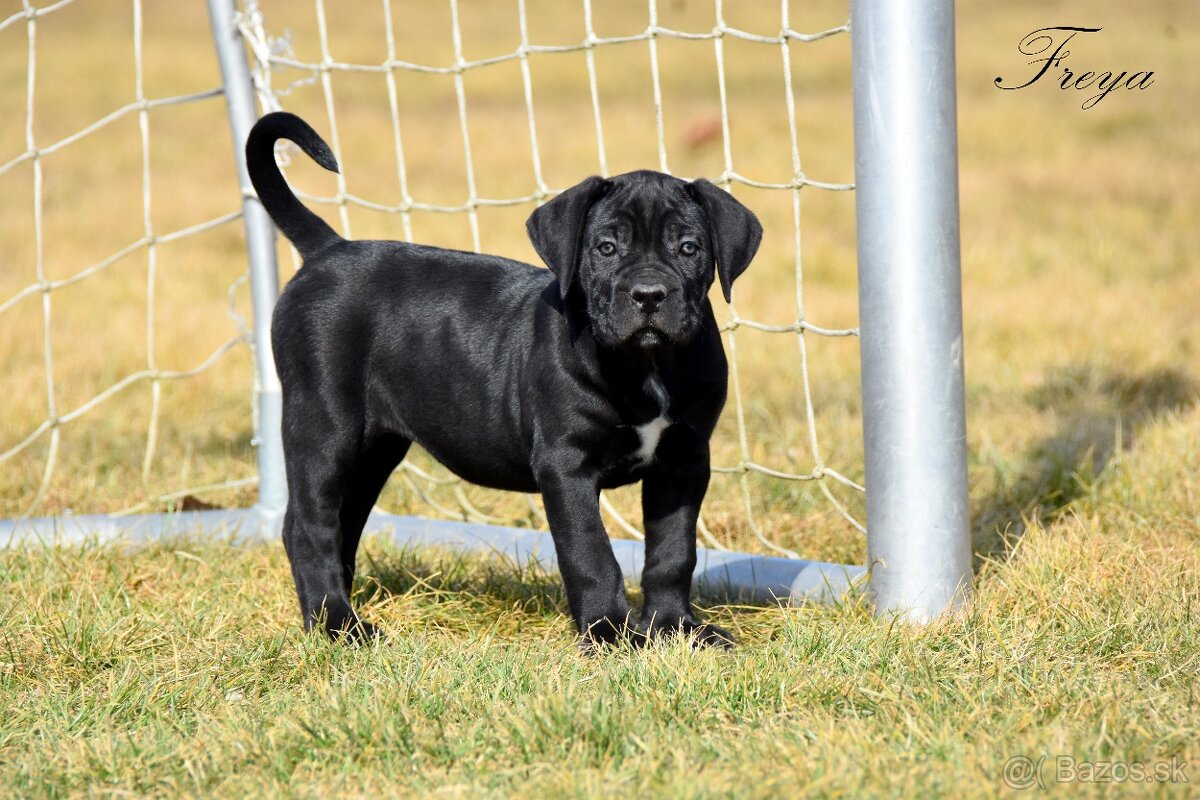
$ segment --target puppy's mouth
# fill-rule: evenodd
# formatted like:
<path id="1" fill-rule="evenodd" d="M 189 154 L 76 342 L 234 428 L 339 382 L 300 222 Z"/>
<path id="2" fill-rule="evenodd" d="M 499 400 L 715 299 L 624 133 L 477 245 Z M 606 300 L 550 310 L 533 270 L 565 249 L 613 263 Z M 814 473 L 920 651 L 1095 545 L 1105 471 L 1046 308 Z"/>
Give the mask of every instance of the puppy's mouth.
<path id="1" fill-rule="evenodd" d="M 646 326 L 635 331 L 629 340 L 638 347 L 645 349 L 651 349 L 665 346 L 672 343 L 672 339 L 664 332 L 652 326 Z"/>

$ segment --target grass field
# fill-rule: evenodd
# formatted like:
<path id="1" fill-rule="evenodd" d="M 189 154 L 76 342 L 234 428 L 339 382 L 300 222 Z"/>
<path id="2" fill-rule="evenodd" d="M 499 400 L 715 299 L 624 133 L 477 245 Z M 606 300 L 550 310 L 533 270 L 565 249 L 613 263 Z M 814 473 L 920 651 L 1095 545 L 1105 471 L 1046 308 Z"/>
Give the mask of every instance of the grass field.
<path id="1" fill-rule="evenodd" d="M 1002 770 L 1010 756 L 1048 757 L 1043 779 L 1053 784 L 1055 757 L 1150 764 L 1200 760 L 1198 596 L 1200 592 L 1200 314 L 1200 73 L 1200 7 L 1188 2 L 970 2 L 958 3 L 959 126 L 971 507 L 978 565 L 976 601 L 962 615 L 919 630 L 875 619 L 859 597 L 833 608 L 768 609 L 716 606 L 708 612 L 741 640 L 733 654 L 690 653 L 680 646 L 587 659 L 576 653 L 556 580 L 438 553 L 402 553 L 368 542 L 359 600 L 394 635 L 386 645 L 350 652 L 301 635 L 283 549 L 181 539 L 134 552 L 115 547 L 20 549 L 0 553 L 0 785 L 12 796 L 124 795 L 652 796 L 989 796 L 1008 793 Z M 50 296 L 55 400 L 60 415 L 149 364 L 189 370 L 237 332 L 225 294 L 245 267 L 238 222 L 157 247 L 151 304 L 145 247 Z M 146 460 L 153 387 L 140 381 L 62 428 L 56 466 L 35 514 L 163 507 L 164 492 L 254 476 L 247 349 L 240 345 L 199 378 L 163 383 L 155 446 Z M 41 256 L 47 280 L 63 279 L 144 236 L 141 146 L 136 113 L 45 158 Z M 135 99 L 130 11 L 81 1 L 38 21 L 34 140 L 42 148 Z M 235 210 L 238 200 L 220 98 L 150 111 L 151 222 L 158 236 Z M 793 337 L 739 330 L 737 343 L 749 450 L 754 461 L 797 473 L 812 467 Z M 809 178 L 852 181 L 848 36 L 792 46 L 799 150 Z M 777 49 L 726 40 L 733 166 L 765 182 L 791 179 L 790 143 Z M 509 63 L 465 76 L 479 196 L 522 196 L 534 190 L 519 67 Z M 397 76 L 411 196 L 428 203 L 461 204 L 467 195 L 452 79 Z M 808 320 L 832 328 L 856 325 L 853 193 L 802 190 L 804 301 Z M 545 182 L 560 188 L 599 168 L 582 55 L 532 58 Z M 711 121 L 717 99 L 712 43 L 659 42 L 669 166 L 680 175 L 719 174 L 721 141 L 687 145 L 688 132 Z M 864 542 L 813 484 L 750 477 L 753 517 L 772 540 L 821 559 L 863 562 Z M 376 77 L 334 76 L 347 187 L 386 205 L 400 202 L 385 85 Z M 48 416 L 40 292 L 0 311 L 0 453 L 21 441 Z M 647 48 L 643 43 L 596 51 L 610 171 L 657 165 Z M 817 432 L 826 464 L 861 480 L 856 339 L 807 338 Z M 158 98 L 217 86 L 202 7 L 158 1 L 145 8 L 145 95 Z M 1104 27 L 1075 41 L 1067 63 L 1080 70 L 1155 70 L 1148 90 L 1116 93 L 1084 112 L 1085 94 L 1042 82 L 1021 91 L 997 91 L 992 80 L 1029 74 L 1016 43 L 1048 24 Z M 796 317 L 790 193 L 736 187 L 768 229 L 763 251 L 736 291 L 741 316 L 784 325 Z M 37 280 L 32 163 L 0 172 L 0 304 Z M 26 152 L 27 29 L 23 20 L 0 31 L 0 166 Z M 445 65 L 453 59 L 446 7 L 396 1 L 397 49 L 408 60 Z M 0 465 L 0 517 L 23 513 L 38 492 L 50 446 L 46 435 Z M 462 2 L 464 56 L 471 60 L 515 49 L 515 10 Z M 385 56 L 377 6 L 369 3 L 331 24 L 330 51 L 341 61 L 379 62 Z M 737 548 L 756 548 L 736 476 L 717 476 L 704 513 L 715 535 Z M 532 260 L 519 207 L 479 211 L 482 249 Z M 582 17 L 573 4 L 530 4 L 530 39 L 558 44 L 582 39 Z M 269 27 L 290 27 L 297 56 L 318 58 L 311 7 L 262 2 Z M 438 245 L 470 246 L 465 215 L 412 214 L 413 236 Z M 595 4 L 598 35 L 632 34 L 646 25 L 643 4 Z M 1200 769 L 1192 765 L 1189 784 L 1072 784 L 1082 792 L 1193 796 Z M 806 32 L 844 23 L 844 3 L 794 3 L 792 27 Z M 774 4 L 727 3 L 728 23 L 763 34 L 779 29 Z M 710 29 L 710 4 L 662 0 L 662 25 Z M 397 216 L 348 208 L 354 236 L 400 236 Z M 489 512 L 537 525 L 523 498 L 466 490 Z M 328 131 L 320 86 L 297 86 L 287 105 Z M 433 513 L 410 484 L 396 479 L 380 501 L 390 511 Z M 735 465 L 741 453 L 732 407 L 718 429 L 717 462 Z M 300 162 L 288 174 L 309 193 L 332 195 L 333 179 Z M 198 497 L 228 507 L 252 503 L 251 486 Z M 416 484 L 453 510 L 453 490 Z M 861 516 L 862 498 L 835 486 L 838 498 Z M 636 492 L 612 498 L 636 522 Z"/>

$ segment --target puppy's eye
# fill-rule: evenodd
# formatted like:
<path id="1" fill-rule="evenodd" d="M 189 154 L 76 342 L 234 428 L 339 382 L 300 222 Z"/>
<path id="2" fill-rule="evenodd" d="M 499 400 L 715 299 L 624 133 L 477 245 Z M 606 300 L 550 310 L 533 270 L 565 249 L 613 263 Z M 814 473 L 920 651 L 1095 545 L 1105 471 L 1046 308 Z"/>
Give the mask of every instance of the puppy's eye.
<path id="1" fill-rule="evenodd" d="M 604 256 L 613 256 L 617 251 L 617 247 L 612 242 L 606 241 L 601 243 L 600 243 L 597 249 L 600 254 Z"/>
<path id="2" fill-rule="evenodd" d="M 690 241 L 686 241 L 681 244 L 679 249 L 680 253 L 686 256 L 690 256 L 694 255 L 698 252 L 698 248 L 696 244 Z"/>

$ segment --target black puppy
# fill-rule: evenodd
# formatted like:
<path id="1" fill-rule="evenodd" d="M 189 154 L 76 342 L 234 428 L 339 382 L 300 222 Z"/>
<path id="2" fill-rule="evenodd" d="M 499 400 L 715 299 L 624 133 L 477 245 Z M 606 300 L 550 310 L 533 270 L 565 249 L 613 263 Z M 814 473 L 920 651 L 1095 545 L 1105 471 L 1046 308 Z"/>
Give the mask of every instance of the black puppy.
<path id="1" fill-rule="evenodd" d="M 293 196 L 276 165 L 273 150 L 277 138 L 290 139 L 327 170 L 339 168 L 328 146 L 294 114 L 271 113 L 256 123 L 245 145 L 250 176 L 264 207 L 305 260 L 278 300 L 272 323 L 272 344 L 283 391 L 283 438 L 290 495 L 283 534 L 307 628 L 322 623 L 330 636 L 371 637 L 376 630 L 358 618 L 349 601 L 356 551 L 366 519 L 386 480 L 414 440 L 461 478 L 489 487 L 542 494 L 573 619 L 586 642 L 642 641 L 665 632 L 693 634 L 700 645 L 728 646 L 733 638 L 721 628 L 697 621 L 690 602 L 698 513 L 709 482 L 709 440 L 726 397 L 727 365 L 707 291 L 718 273 L 725 298 L 758 249 L 762 228 L 751 212 L 708 180 L 689 182 L 645 170 L 606 179 L 592 176 L 534 211 L 526 225 L 532 243 L 551 271 L 497 257 L 396 242 L 344 240 Z M 641 623 L 632 626 L 620 568 L 607 539 L 598 504 L 598 491 L 642 480 L 646 544 Z"/>

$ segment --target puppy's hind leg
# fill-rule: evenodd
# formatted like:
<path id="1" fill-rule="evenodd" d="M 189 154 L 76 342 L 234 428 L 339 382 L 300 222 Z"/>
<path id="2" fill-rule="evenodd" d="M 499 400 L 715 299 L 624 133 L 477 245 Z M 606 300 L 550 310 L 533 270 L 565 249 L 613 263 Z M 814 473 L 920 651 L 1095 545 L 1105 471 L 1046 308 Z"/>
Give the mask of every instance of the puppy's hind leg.
<path id="1" fill-rule="evenodd" d="M 348 474 L 340 511 L 341 543 L 341 561 L 346 591 L 350 593 L 355 570 L 357 548 L 369 515 L 388 479 L 411 445 L 411 441 L 397 435 L 381 435 L 369 443 Z"/>
<path id="2" fill-rule="evenodd" d="M 284 437 L 289 494 L 288 506 L 284 521 L 283 540 L 290 562 L 306 630 L 319 625 L 333 638 L 356 641 L 377 636 L 374 627 L 360 620 L 350 605 L 346 567 L 344 563 L 345 541 L 342 525 L 343 502 L 358 460 L 360 437 L 320 423 L 331 418 L 323 414 L 291 414 L 292 425 L 285 408 Z M 356 547 L 364 517 L 352 534 L 351 555 Z"/>

